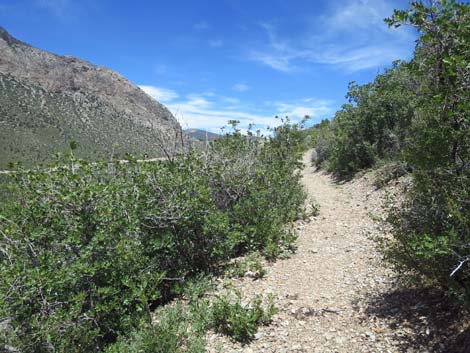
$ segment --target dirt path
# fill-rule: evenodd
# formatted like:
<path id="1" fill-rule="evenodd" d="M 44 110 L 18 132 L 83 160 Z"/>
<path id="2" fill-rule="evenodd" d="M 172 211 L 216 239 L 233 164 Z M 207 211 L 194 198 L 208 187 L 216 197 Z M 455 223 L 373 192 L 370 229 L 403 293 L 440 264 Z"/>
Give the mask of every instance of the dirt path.
<path id="1" fill-rule="evenodd" d="M 361 183 L 335 184 L 331 177 L 321 172 L 315 172 L 311 166 L 303 170 L 303 182 L 308 192 L 320 206 L 320 214 L 309 222 L 299 226 L 298 250 L 291 258 L 267 265 L 267 275 L 262 279 L 254 281 L 248 278 L 235 280 L 234 286 L 242 291 L 244 297 L 272 293 L 276 296 L 280 313 L 276 316 L 272 325 L 260 329 L 255 341 L 243 347 L 217 335 L 210 335 L 209 344 L 212 352 L 373 352 L 398 352 L 399 339 L 386 322 L 365 315 L 371 299 L 388 289 L 393 278 L 380 264 L 380 258 L 368 236 L 380 230 L 378 225 L 371 219 L 370 214 L 376 211 L 379 203 L 369 200 L 371 186 Z M 305 165 L 310 165 L 306 156 Z"/>
<path id="2" fill-rule="evenodd" d="M 260 328 L 255 340 L 245 346 L 232 342 L 226 337 L 208 332 L 209 352 L 249 353 L 258 352 L 276 353 L 299 352 L 333 352 L 344 353 L 367 352 L 431 352 L 470 353 L 470 321 L 465 311 L 440 292 L 419 287 L 401 286 L 397 283 L 397 275 L 381 265 L 382 260 L 371 237 L 385 232 L 376 218 L 381 216 L 385 190 L 378 191 L 373 187 L 374 176 L 370 173 L 341 185 L 336 183 L 330 176 L 311 167 L 308 153 L 304 159 L 303 183 L 310 196 L 320 205 L 320 215 L 298 225 L 300 235 L 297 241 L 297 251 L 288 259 L 266 264 L 267 276 L 257 280 L 246 278 L 233 280 L 233 287 L 239 289 L 245 298 L 250 299 L 259 294 L 274 295 L 279 311 L 270 326 Z M 407 185 L 406 178 L 387 186 L 388 191 L 394 193 Z"/>

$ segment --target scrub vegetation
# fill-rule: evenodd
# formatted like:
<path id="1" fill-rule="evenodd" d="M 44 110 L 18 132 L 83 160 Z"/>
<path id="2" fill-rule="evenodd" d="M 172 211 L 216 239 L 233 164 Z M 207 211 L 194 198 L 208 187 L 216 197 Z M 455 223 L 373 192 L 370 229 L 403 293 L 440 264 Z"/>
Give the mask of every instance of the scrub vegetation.
<path id="1" fill-rule="evenodd" d="M 347 96 L 349 103 L 344 105 L 331 122 L 326 120 L 311 129 L 310 138 L 317 150 L 312 161 L 319 167 L 324 167 L 341 179 L 351 178 L 358 171 L 375 166 L 388 164 L 376 186 L 382 186 L 404 174 L 411 173 L 413 182 L 404 202 L 390 208 L 388 219 L 393 229 L 393 238 L 383 237 L 380 242 L 386 258 L 398 271 L 410 278 L 424 280 L 429 284 L 445 289 L 467 304 L 470 303 L 470 81 L 470 4 L 444 0 L 428 2 L 411 2 L 411 9 L 395 12 L 386 22 L 391 26 L 409 25 L 415 27 L 419 36 L 412 61 L 394 63 L 393 67 L 378 75 L 373 82 L 363 85 L 351 84 Z"/>
<path id="2" fill-rule="evenodd" d="M 10 173 L 0 174 L 0 286 L 0 347 L 12 347 L 23 353 L 134 352 L 205 352 L 207 330 L 230 336 L 235 341 L 246 343 L 254 338 L 259 326 L 268 324 L 277 311 L 273 298 L 258 297 L 247 303 L 237 291 L 213 295 L 210 276 L 248 276 L 260 283 L 266 274 L 263 264 L 294 251 L 296 236 L 292 222 L 318 214 L 318 207 L 314 202 L 306 209 L 306 194 L 301 184 L 301 157 L 307 148 L 314 148 L 312 163 L 332 173 L 339 180 L 348 180 L 367 168 L 383 167 L 375 185 L 379 188 L 406 174 L 413 181 L 403 198 L 389 207 L 387 220 L 392 234 L 379 236 L 378 243 L 387 263 L 407 279 L 446 291 L 464 305 L 470 305 L 470 4 L 449 0 L 411 2 L 409 10 L 397 10 L 385 21 L 392 27 L 412 25 L 419 35 L 412 60 L 398 61 L 367 84 L 350 83 L 347 102 L 331 121 L 327 119 L 307 130 L 286 120 L 267 137 L 241 132 L 233 120 L 231 132 L 198 145 L 198 149 L 174 147 L 165 160 L 142 161 L 127 155 L 126 161 L 98 162 L 93 150 L 80 150 L 90 137 L 74 116 L 63 115 L 65 120 L 59 122 L 61 108 L 78 105 L 70 96 L 52 95 L 7 76 L 0 76 L 7 97 L 16 99 L 26 92 L 32 107 L 42 106 L 45 101 L 58 108 L 31 120 L 34 111 L 13 110 L 2 104 L 0 110 L 8 118 L 4 123 L 16 126 L 19 135 L 0 136 L 6 142 L 0 162 L 3 166 L 12 158 L 24 157 L 28 163 L 49 161 L 48 144 L 37 150 L 28 145 L 14 148 L 14 141 L 26 141 L 32 129 L 52 144 L 51 131 L 65 124 L 73 124 L 80 141 L 70 144 L 71 150 L 47 166 L 28 169 L 18 167 Z M 138 153 L 142 147 L 150 154 L 161 142 L 154 144 L 154 134 L 138 134 L 143 141 L 127 141 L 120 153 Z M 117 125 L 111 139 L 101 141 L 107 151 L 125 129 Z M 102 106 L 86 104 L 84 108 L 98 114 Z M 117 111 L 111 115 L 124 124 Z"/>
<path id="3" fill-rule="evenodd" d="M 0 271 L 0 316 L 10 320 L 11 335 L 3 339 L 22 352 L 68 352 L 101 351 L 120 336 L 145 324 L 157 332 L 137 339 L 144 342 L 167 334 L 168 346 L 174 345 L 179 328 L 169 324 L 177 316 L 187 317 L 195 314 L 192 310 L 177 306 L 164 313 L 158 326 L 150 326 L 151 310 L 177 297 L 185 283 L 201 274 L 215 272 L 231 258 L 256 251 L 273 260 L 290 249 L 297 236 L 288 225 L 303 214 L 305 194 L 300 183 L 301 136 L 298 127 L 286 123 L 274 130 L 272 137 L 262 140 L 243 135 L 237 130 L 236 122 L 232 122 L 234 132 L 216 140 L 204 151 L 192 151 L 176 156 L 170 160 L 144 163 L 129 159 L 126 163 L 90 163 L 70 155 L 45 168 L 34 170 L 20 170 L 10 176 L 15 195 L 3 208 L 0 223 L 1 240 Z M 256 326 L 267 321 L 258 302 L 251 309 L 224 301 L 214 303 L 216 327 L 245 341 L 252 336 Z M 239 320 L 250 324 L 243 330 Z"/>

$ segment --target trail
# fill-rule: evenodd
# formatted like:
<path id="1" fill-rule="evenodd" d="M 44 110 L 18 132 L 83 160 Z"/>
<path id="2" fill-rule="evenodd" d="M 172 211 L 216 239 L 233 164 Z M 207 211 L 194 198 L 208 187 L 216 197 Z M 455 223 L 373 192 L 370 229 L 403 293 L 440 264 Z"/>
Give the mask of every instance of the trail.
<path id="1" fill-rule="evenodd" d="M 371 187 L 363 182 L 355 182 L 339 185 L 328 175 L 311 168 L 307 154 L 304 159 L 305 167 L 302 181 L 309 194 L 320 206 L 320 215 L 299 226 L 300 233 L 296 253 L 288 259 L 275 262 L 266 266 L 268 272 L 266 277 L 255 281 L 246 278 L 235 281 L 234 286 L 242 291 L 244 297 L 271 293 L 276 297 L 280 311 L 270 326 L 261 328 L 254 341 L 248 345 L 241 346 L 217 335 L 210 335 L 209 340 L 210 352 L 274 352 L 278 353 L 293 352 L 389 352 L 402 351 L 399 347 L 403 348 L 398 330 L 392 330 L 386 319 L 368 313 L 372 302 L 388 290 L 394 276 L 380 264 L 381 259 L 370 236 L 382 231 L 369 214 L 379 212 L 379 201 L 371 197 Z"/>

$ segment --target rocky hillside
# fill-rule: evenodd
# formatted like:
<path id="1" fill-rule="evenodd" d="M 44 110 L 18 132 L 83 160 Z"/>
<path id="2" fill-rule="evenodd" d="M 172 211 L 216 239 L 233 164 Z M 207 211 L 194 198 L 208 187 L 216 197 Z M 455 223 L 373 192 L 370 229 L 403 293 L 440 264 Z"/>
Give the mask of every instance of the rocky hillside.
<path id="1" fill-rule="evenodd" d="M 27 165 L 50 160 L 55 152 L 67 150 L 71 140 L 76 141 L 79 147 L 77 153 L 80 157 L 95 158 L 108 158 L 112 155 L 122 155 L 127 152 L 134 154 L 156 156 L 160 154 L 159 145 L 161 141 L 169 141 L 181 127 L 168 109 L 144 93 L 141 89 L 113 70 L 97 66 L 78 58 L 53 54 L 33 47 L 14 38 L 0 26 L 0 169 L 4 169 L 11 161 L 21 161 Z"/>
<path id="2" fill-rule="evenodd" d="M 187 129 L 183 131 L 187 134 L 187 136 L 191 137 L 200 141 L 207 141 L 205 140 L 211 141 L 216 139 L 220 137 L 222 135 L 204 130 L 198 129 Z"/>

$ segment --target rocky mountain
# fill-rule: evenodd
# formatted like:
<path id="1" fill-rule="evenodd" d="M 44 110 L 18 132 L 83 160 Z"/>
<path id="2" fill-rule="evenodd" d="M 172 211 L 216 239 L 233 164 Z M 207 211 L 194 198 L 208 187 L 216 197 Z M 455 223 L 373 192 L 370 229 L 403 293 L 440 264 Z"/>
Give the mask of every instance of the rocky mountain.
<path id="1" fill-rule="evenodd" d="M 181 128 L 169 110 L 149 96 L 138 87 L 118 73 L 107 68 L 94 65 L 84 60 L 69 56 L 56 55 L 33 47 L 14 38 L 7 31 L 0 27 L 0 169 L 5 169 L 9 162 L 20 161 L 28 165 L 49 161 L 56 152 L 69 150 L 69 143 L 74 140 L 79 146 L 76 152 L 80 157 L 101 159 L 128 153 L 153 157 L 160 155 L 160 146 L 169 142 Z"/>
<path id="2" fill-rule="evenodd" d="M 211 141 L 221 137 L 221 135 L 204 130 L 200 129 L 187 129 L 183 131 L 185 132 L 187 136 L 191 137 L 200 141 L 207 141 L 205 140 Z"/>

